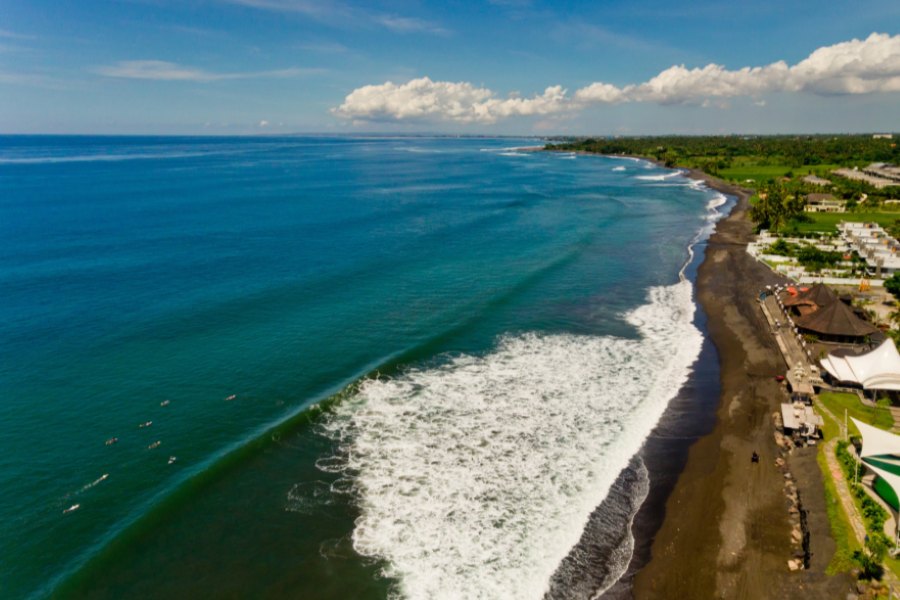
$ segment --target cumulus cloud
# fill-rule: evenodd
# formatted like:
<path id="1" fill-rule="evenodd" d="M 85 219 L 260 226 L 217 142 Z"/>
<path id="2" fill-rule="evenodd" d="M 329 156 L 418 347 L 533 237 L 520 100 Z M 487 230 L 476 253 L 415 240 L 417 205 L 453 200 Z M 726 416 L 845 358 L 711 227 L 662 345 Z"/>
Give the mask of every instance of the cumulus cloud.
<path id="1" fill-rule="evenodd" d="M 134 61 L 120 61 L 112 65 L 100 66 L 93 69 L 95 73 L 109 77 L 165 81 L 182 81 L 205 82 L 225 80 L 256 78 L 288 78 L 318 72 L 314 69 L 306 69 L 292 68 L 277 70 L 250 72 L 226 73 L 218 73 L 158 60 L 136 60 Z"/>
<path id="2" fill-rule="evenodd" d="M 502 98 L 489 89 L 466 82 L 431 81 L 427 76 L 401 84 L 389 83 L 361 87 L 351 92 L 333 112 L 339 116 L 356 120 L 409 120 L 420 119 L 491 123 L 507 117 L 545 115 L 577 110 L 593 104 L 614 104 L 630 102 L 650 102 L 660 104 L 694 104 L 704 106 L 726 106 L 724 99 L 750 96 L 759 107 L 765 105 L 762 95 L 774 92 L 802 92 L 824 95 L 857 94 L 900 91 L 900 36 L 874 33 L 864 40 L 853 40 L 817 49 L 805 59 L 792 66 L 782 60 L 768 65 L 730 70 L 718 63 L 694 68 L 678 65 L 669 67 L 645 82 L 619 86 L 604 82 L 596 82 L 577 90 L 571 97 L 560 85 L 548 87 L 542 94 L 527 98 L 514 96 Z"/>
<path id="3" fill-rule="evenodd" d="M 340 106 L 332 111 L 339 116 L 360 120 L 418 120 L 441 119 L 462 122 L 491 123 L 499 119 L 514 116 L 543 115 L 566 109 L 566 91 L 559 86 L 548 87 L 542 95 L 530 98 L 510 97 L 503 99 L 497 98 L 491 90 L 478 87 L 466 82 L 435 82 L 426 76 L 403 84 L 386 83 L 361 87 L 351 92 Z"/>

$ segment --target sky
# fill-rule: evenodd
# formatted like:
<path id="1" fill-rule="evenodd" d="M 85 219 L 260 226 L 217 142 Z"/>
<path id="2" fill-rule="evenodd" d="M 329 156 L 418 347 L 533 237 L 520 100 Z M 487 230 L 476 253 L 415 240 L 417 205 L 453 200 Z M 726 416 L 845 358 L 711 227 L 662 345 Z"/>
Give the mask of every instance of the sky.
<path id="1" fill-rule="evenodd" d="M 631 135 L 660 134 L 900 132 L 900 3 L 896 0 L 772 1 L 582 1 L 498 0 L 429 2 L 414 0 L 0 0 L 0 133 L 172 134 L 405 133 Z"/>

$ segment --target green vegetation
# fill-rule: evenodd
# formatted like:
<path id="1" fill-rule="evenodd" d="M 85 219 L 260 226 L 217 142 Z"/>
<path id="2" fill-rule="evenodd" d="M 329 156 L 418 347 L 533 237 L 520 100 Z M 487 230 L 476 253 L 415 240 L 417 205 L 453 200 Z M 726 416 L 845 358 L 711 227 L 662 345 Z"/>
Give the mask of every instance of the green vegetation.
<path id="1" fill-rule="evenodd" d="M 874 162 L 900 163 L 900 147 L 890 139 L 874 139 L 868 135 L 816 135 L 812 136 L 673 136 L 596 139 L 573 139 L 546 145 L 548 149 L 642 156 L 656 160 L 670 167 L 694 168 L 740 185 L 762 191 L 776 190 L 774 199 L 766 200 L 763 193 L 751 199 L 753 210 L 751 216 L 761 229 L 794 233 L 815 232 L 834 232 L 836 223 L 841 220 L 877 222 L 886 228 L 893 226 L 900 235 L 899 213 L 895 210 L 882 213 L 881 207 L 896 209 L 896 205 L 885 204 L 886 200 L 900 197 L 900 186 L 877 189 L 865 182 L 846 179 L 831 172 L 839 167 L 862 167 Z M 824 192 L 847 201 L 847 213 L 803 213 L 807 194 Z M 827 189 L 802 180 L 806 175 L 816 175 L 830 180 L 833 184 Z"/>
<path id="2" fill-rule="evenodd" d="M 825 492 L 826 509 L 832 536 L 836 544 L 836 550 L 827 568 L 827 573 L 832 574 L 849 571 L 854 568 L 853 553 L 860 548 L 839 499 L 835 483 L 828 468 L 825 445 L 821 445 L 817 454 L 817 460 L 822 476 Z M 826 440 L 839 438 L 839 425 L 827 416 L 823 415 L 825 424 L 823 428 Z"/>
<path id="3" fill-rule="evenodd" d="M 801 245 L 787 242 L 783 238 L 779 238 L 774 243 L 770 245 L 767 251 L 769 254 L 796 258 L 797 262 L 809 271 L 814 272 L 820 271 L 824 268 L 834 268 L 844 260 L 844 256 L 841 252 L 831 251 L 824 251 L 810 245 Z"/>
<path id="4" fill-rule="evenodd" d="M 701 169 L 711 174 L 741 182 L 747 179 L 762 181 L 790 174 L 799 176 L 811 173 L 825 175 L 836 166 L 864 166 L 872 162 L 900 162 L 900 151 L 891 139 L 874 139 L 869 135 L 782 135 L 778 136 L 670 136 L 599 139 L 573 139 L 552 146 L 560 149 L 650 157 L 672 166 L 682 166 Z"/>
<path id="5" fill-rule="evenodd" d="M 873 211 L 869 210 L 863 211 L 859 210 L 845 213 L 804 213 L 804 219 L 791 221 L 786 226 L 783 232 L 787 234 L 817 232 L 836 233 L 838 224 L 842 221 L 865 222 L 873 222 L 877 223 L 886 229 L 893 235 L 900 233 L 900 211 L 892 209 L 888 210 Z"/>
<path id="6" fill-rule="evenodd" d="M 804 216 L 805 197 L 799 194 L 789 194 L 784 185 L 777 183 L 772 183 L 762 187 L 756 197 L 756 201 L 750 206 L 750 218 L 757 224 L 758 228 L 778 231 L 781 225 L 789 221 L 803 220 Z"/>
<path id="7" fill-rule="evenodd" d="M 893 426 L 893 419 L 889 410 L 882 406 L 874 407 L 863 405 L 858 397 L 854 394 L 838 392 L 823 392 L 818 397 L 820 402 L 824 404 L 826 408 L 839 418 L 843 418 L 845 408 L 849 416 L 870 424 L 881 429 L 890 430 Z M 858 436 L 859 432 L 852 421 L 848 421 L 851 435 Z"/>
<path id="8" fill-rule="evenodd" d="M 847 449 L 849 442 L 839 441 L 836 448 L 836 455 L 841 466 L 855 503 L 865 523 L 867 534 L 867 540 L 863 549 L 855 550 L 852 555 L 854 561 L 861 569 L 860 579 L 880 579 L 884 570 L 881 564 L 884 560 L 891 545 L 890 541 L 884 533 L 884 524 L 888 517 L 887 511 L 865 491 L 864 487 L 857 482 L 862 473 L 862 469 L 855 457 L 850 454 Z"/>
<path id="9" fill-rule="evenodd" d="M 900 300 L 900 272 L 893 274 L 890 278 L 884 281 L 884 286 L 886 290 L 899 300 Z"/>

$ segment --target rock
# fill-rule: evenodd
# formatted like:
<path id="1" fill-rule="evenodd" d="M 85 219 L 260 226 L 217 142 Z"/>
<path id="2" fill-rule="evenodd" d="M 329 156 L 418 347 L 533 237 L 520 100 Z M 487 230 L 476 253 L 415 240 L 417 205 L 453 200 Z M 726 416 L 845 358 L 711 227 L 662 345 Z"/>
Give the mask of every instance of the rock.
<path id="1" fill-rule="evenodd" d="M 803 536 L 801 531 L 799 527 L 795 527 L 791 533 L 792 542 L 799 545 L 802 541 Z"/>
<path id="2" fill-rule="evenodd" d="M 785 462 L 783 458 L 779 457 L 775 459 L 775 466 L 780 468 L 785 466 Z"/>
<path id="3" fill-rule="evenodd" d="M 802 569 L 802 561 L 798 559 L 792 559 L 787 561 L 787 564 L 790 571 L 796 571 Z"/>

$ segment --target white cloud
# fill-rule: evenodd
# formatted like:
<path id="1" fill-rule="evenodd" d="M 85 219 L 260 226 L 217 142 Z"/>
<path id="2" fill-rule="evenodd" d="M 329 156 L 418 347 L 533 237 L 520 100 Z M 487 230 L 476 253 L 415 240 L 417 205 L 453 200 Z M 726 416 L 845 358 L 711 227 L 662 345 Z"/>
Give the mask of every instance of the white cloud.
<path id="1" fill-rule="evenodd" d="M 337 1 L 295 0 L 223 0 L 227 3 L 266 11 L 296 14 L 334 27 L 345 28 L 378 26 L 396 33 L 429 33 L 447 36 L 450 32 L 436 23 L 413 17 L 374 12 Z"/>
<path id="2" fill-rule="evenodd" d="M 361 87 L 348 94 L 341 105 L 333 110 L 335 115 L 356 120 L 408 120 L 419 119 L 490 123 L 507 117 L 545 115 L 577 110 L 592 104 L 613 104 L 631 102 L 649 102 L 661 104 L 694 104 L 704 106 L 728 107 L 724 99 L 747 96 L 759 106 L 766 105 L 762 95 L 773 92 L 801 92 L 825 95 L 900 92 L 900 36 L 874 33 L 864 40 L 853 40 L 817 49 L 810 56 L 791 67 L 783 60 L 768 65 L 730 70 L 717 63 L 695 68 L 678 65 L 667 68 L 646 82 L 619 86 L 597 81 L 578 90 L 570 98 L 561 86 L 547 87 L 543 94 L 529 98 L 510 97 L 502 98 L 489 89 L 466 82 L 441 82 L 424 77 L 401 84 L 387 83 Z"/>
<path id="3" fill-rule="evenodd" d="M 683 65 L 672 66 L 646 82 L 619 87 L 603 83 L 595 83 L 577 91 L 574 98 L 586 102 L 610 103 L 630 101 L 668 104 L 701 103 L 710 98 L 753 97 L 772 92 L 807 92 L 819 94 L 852 94 L 900 91 L 900 37 L 874 33 L 864 40 L 853 40 L 817 49 L 807 58 L 792 67 L 781 61 L 760 67 L 747 67 L 732 71 L 713 63 L 701 68 L 688 69 Z"/>
<path id="4" fill-rule="evenodd" d="M 432 33 L 440 35 L 448 35 L 450 32 L 434 23 L 416 18 L 391 15 L 372 15 L 374 22 L 383 26 L 388 29 L 397 33 L 412 33 L 419 32 Z"/>
<path id="5" fill-rule="evenodd" d="M 852 94 L 900 91 L 900 34 L 893 36 L 874 33 L 864 40 L 853 40 L 817 49 L 806 59 L 791 68 L 792 77 L 791 82 L 795 89 L 824 94 Z"/>
<path id="6" fill-rule="evenodd" d="M 333 112 L 342 117 L 359 120 L 449 120 L 453 121 L 491 123 L 499 119 L 514 116 L 545 115 L 566 109 L 566 91 L 559 86 L 548 87 L 542 95 L 529 98 L 510 97 L 505 99 L 497 98 L 492 90 L 476 87 L 468 82 L 434 82 L 426 76 L 400 85 L 390 82 L 362 87 L 351 92 Z"/>
<path id="7" fill-rule="evenodd" d="M 165 61 L 153 60 L 137 60 L 133 61 L 120 61 L 112 65 L 100 66 L 93 69 L 95 73 L 109 77 L 135 79 L 166 81 L 182 81 L 205 82 L 240 79 L 259 78 L 287 78 L 301 76 L 319 72 L 321 70 L 293 68 L 266 71 L 227 73 L 218 73 L 185 66 Z"/>
<path id="8" fill-rule="evenodd" d="M 260 122 L 259 120 L 258 127 L 260 128 L 264 128 L 269 126 L 269 121 L 265 120 L 261 120 Z"/>

